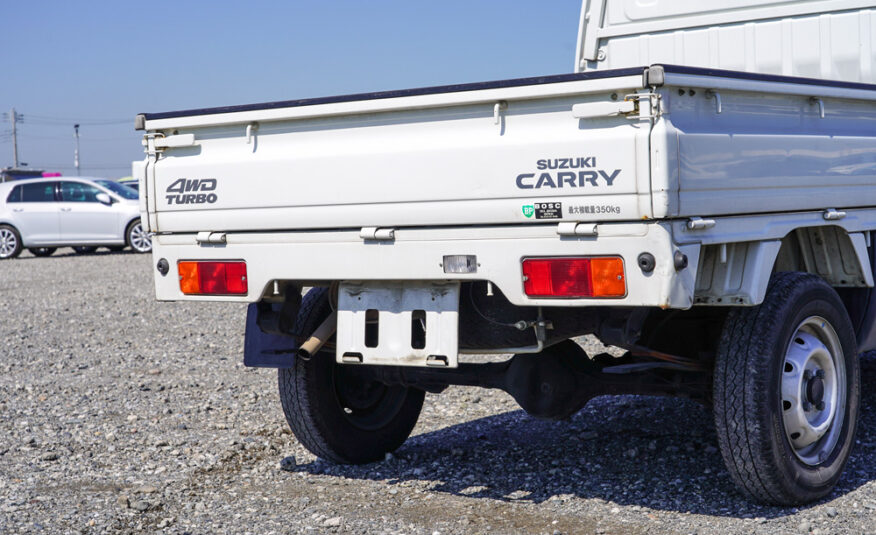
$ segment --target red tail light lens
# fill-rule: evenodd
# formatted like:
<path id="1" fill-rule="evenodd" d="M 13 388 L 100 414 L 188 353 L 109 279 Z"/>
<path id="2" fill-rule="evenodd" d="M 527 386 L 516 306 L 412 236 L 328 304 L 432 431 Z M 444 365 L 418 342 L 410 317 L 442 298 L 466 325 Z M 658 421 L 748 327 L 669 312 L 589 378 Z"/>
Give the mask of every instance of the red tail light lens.
<path id="1" fill-rule="evenodd" d="M 569 298 L 592 297 L 605 298 L 626 296 L 626 290 L 623 260 L 619 257 L 583 257 L 579 258 L 548 258 L 528 259 L 523 261 L 524 291 L 528 297 L 564 297 Z"/>
<path id="2" fill-rule="evenodd" d="M 180 290 L 187 295 L 244 295 L 248 293 L 246 263 L 241 261 L 179 261 L 178 270 L 180 282 Z"/>

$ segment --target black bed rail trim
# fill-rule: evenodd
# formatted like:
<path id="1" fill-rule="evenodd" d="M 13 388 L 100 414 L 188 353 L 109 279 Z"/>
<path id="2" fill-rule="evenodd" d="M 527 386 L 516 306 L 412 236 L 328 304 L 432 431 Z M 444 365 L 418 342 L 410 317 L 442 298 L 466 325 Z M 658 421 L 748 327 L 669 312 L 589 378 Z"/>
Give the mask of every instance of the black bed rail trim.
<path id="1" fill-rule="evenodd" d="M 657 64 L 664 69 L 665 73 L 728 78 L 800 85 L 808 85 L 837 88 L 876 91 L 876 84 L 822 79 L 738 71 L 664 64 Z"/>
<path id="2" fill-rule="evenodd" d="M 546 84 L 635 75 L 642 75 L 645 67 L 619 69 L 513 79 L 475 83 L 470 83 L 356 94 L 252 104 L 165 112 L 140 114 L 147 120 L 165 119 L 188 116 L 210 115 L 215 114 L 298 107 L 314 105 L 394 98 L 492 89 Z"/>
<path id="3" fill-rule="evenodd" d="M 303 99 L 165 112 L 138 114 L 136 127 L 143 130 L 145 120 L 153 120 L 183 117 L 309 106 L 315 105 L 406 97 L 527 86 L 636 75 L 646 74 L 649 67 L 634 67 L 628 68 L 504 80 L 428 87 Z M 656 64 L 650 68 L 661 67 L 665 73 L 731 78 L 736 79 L 875 91 L 876 85 L 863 83 L 767 74 L 665 64 Z"/>

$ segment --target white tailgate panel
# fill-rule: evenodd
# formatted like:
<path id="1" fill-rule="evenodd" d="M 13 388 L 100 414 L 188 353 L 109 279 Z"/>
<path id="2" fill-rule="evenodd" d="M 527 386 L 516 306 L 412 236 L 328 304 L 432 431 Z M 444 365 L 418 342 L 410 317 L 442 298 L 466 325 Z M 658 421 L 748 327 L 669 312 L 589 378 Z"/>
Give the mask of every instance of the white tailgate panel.
<path id="1" fill-rule="evenodd" d="M 509 103 L 496 124 L 493 106 L 484 104 L 340 117 L 291 120 L 260 124 L 248 144 L 244 124 L 193 129 L 195 146 L 168 149 L 154 168 L 159 231 L 165 232 L 470 224 L 545 223 L 541 217 L 577 220 L 636 220 L 650 216 L 650 189 L 647 179 L 648 166 L 637 170 L 643 138 L 646 144 L 650 125 L 620 117 L 576 119 L 571 112 L 574 104 L 611 101 L 611 92 Z M 193 186 L 190 200 L 180 194 L 181 184 L 213 178 L 202 192 Z M 542 202 L 562 203 L 557 213 L 533 211 L 532 206 Z"/>

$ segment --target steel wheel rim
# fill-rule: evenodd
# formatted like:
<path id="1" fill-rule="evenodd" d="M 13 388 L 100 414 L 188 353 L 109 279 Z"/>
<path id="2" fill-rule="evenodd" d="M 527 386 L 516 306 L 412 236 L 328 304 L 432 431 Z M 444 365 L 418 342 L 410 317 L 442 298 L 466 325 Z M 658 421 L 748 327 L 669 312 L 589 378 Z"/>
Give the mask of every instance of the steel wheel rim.
<path id="1" fill-rule="evenodd" d="M 798 459 L 807 465 L 814 466 L 826 461 L 838 443 L 843 426 L 847 399 L 847 386 L 844 353 L 836 331 L 828 321 L 818 316 L 810 316 L 800 323 L 789 341 L 783 365 L 781 385 L 783 423 L 787 440 Z"/>
<path id="2" fill-rule="evenodd" d="M 379 382 L 360 377 L 356 370 L 332 363 L 335 398 L 343 412 L 343 417 L 350 423 L 361 430 L 372 431 L 378 430 L 389 424 L 401 411 L 407 397 L 407 389 L 402 386 L 388 386 Z"/>
<path id="3" fill-rule="evenodd" d="M 0 258 L 5 258 L 11 256 L 16 249 L 18 244 L 16 236 L 11 230 L 5 228 L 0 230 Z"/>
<path id="4" fill-rule="evenodd" d="M 138 223 L 132 227 L 130 234 L 130 241 L 133 248 L 139 252 L 147 252 L 151 250 L 151 239 L 143 229 L 142 224 Z"/>

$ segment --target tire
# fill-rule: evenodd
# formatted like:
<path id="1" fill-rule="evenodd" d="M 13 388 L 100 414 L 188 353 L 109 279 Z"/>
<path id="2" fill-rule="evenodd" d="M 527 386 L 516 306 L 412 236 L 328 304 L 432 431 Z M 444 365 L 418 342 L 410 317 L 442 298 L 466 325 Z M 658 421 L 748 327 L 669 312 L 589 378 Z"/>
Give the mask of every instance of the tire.
<path id="1" fill-rule="evenodd" d="M 834 289 L 817 276 L 795 272 L 774 274 L 762 305 L 735 309 L 728 314 L 717 351 L 714 374 L 714 414 L 720 450 L 732 479 L 741 492 L 759 502 L 780 505 L 798 505 L 808 503 L 827 495 L 837 483 L 853 448 L 860 401 L 860 372 L 854 331 L 844 306 Z"/>
<path id="2" fill-rule="evenodd" d="M 22 242 L 19 232 L 13 227 L 9 225 L 3 224 L 0 227 L 0 260 L 5 259 L 10 259 L 19 256 L 22 250 Z"/>
<path id="3" fill-rule="evenodd" d="M 78 254 L 84 255 L 93 253 L 97 250 L 97 246 L 73 246 L 72 249 Z"/>
<path id="4" fill-rule="evenodd" d="M 35 247 L 33 248 L 28 248 L 28 251 L 35 256 L 42 257 L 47 257 L 53 254 L 58 248 L 52 247 Z"/>
<path id="5" fill-rule="evenodd" d="M 147 253 L 151 252 L 152 248 L 151 238 L 142 226 L 140 219 L 136 219 L 129 224 L 126 230 L 126 242 L 136 253 Z"/>
<path id="6" fill-rule="evenodd" d="M 396 450 L 409 436 L 417 421 L 423 404 L 425 391 L 399 386 L 389 386 L 360 378 L 357 368 L 336 364 L 332 351 L 322 351 L 307 361 L 297 358 L 292 368 L 278 370 L 279 394 L 287 422 L 297 439 L 316 456 L 339 464 L 361 464 L 384 459 L 386 453 Z M 295 329 L 302 338 L 308 336 L 330 312 L 328 293 L 324 288 L 314 288 L 303 298 Z"/>

